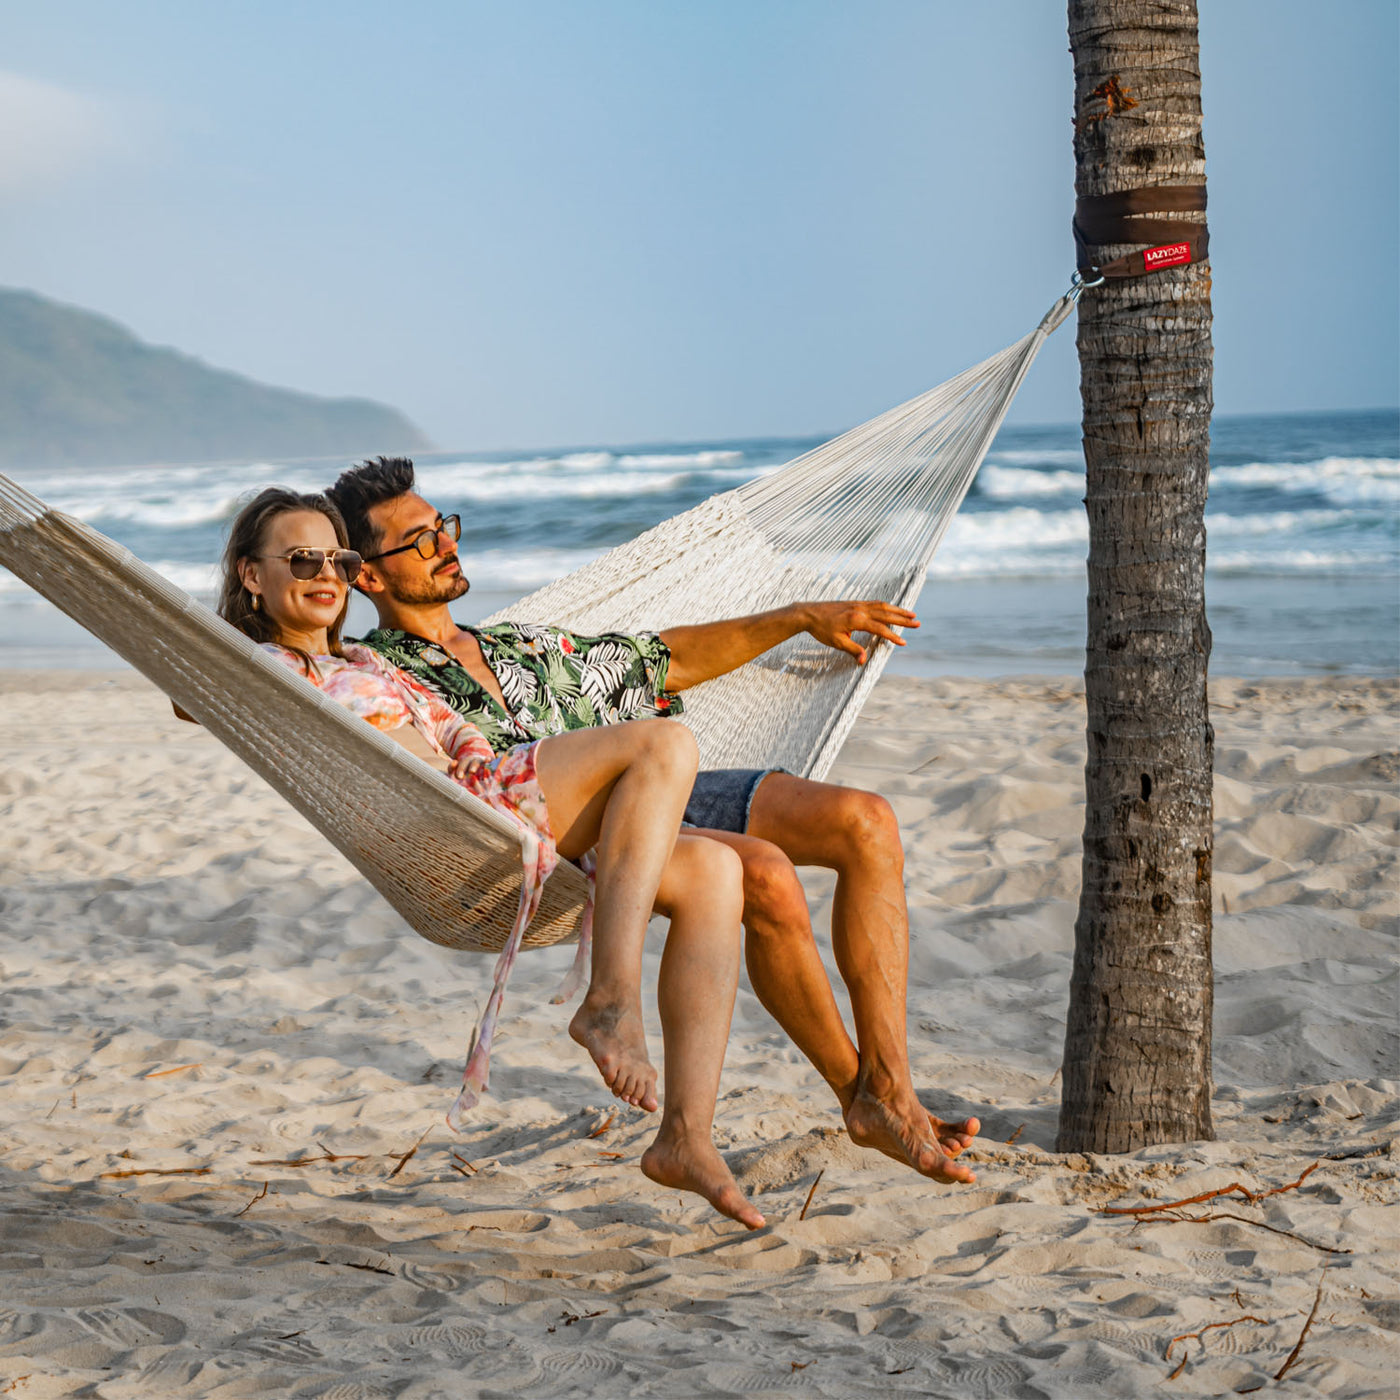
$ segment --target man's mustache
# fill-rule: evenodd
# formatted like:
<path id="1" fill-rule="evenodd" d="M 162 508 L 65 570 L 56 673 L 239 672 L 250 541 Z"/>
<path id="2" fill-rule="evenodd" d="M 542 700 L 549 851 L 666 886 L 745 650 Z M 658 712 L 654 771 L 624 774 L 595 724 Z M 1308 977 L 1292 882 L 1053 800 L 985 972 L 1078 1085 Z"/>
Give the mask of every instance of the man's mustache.
<path id="1" fill-rule="evenodd" d="M 434 575 L 444 571 L 449 564 L 457 564 L 459 577 L 469 590 L 470 584 L 461 569 L 457 554 L 455 552 L 442 560 L 433 570 Z"/>

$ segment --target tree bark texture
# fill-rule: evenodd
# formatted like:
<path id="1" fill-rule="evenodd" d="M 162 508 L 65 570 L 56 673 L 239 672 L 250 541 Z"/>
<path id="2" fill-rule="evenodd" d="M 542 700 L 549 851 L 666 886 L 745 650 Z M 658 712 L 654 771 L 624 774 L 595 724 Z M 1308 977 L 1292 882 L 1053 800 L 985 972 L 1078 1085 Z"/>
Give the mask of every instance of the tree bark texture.
<path id="1" fill-rule="evenodd" d="M 1205 506 L 1212 397 L 1211 288 L 1208 266 L 1199 262 L 1087 289 L 1080 303 L 1078 332 L 1090 540 L 1086 682 L 1088 751 L 1082 888 L 1065 1050 L 1058 1147 L 1063 1151 L 1125 1152 L 1147 1144 L 1210 1138 L 1211 1123 L 1211 903 L 1213 734 L 1208 717 L 1207 668 L 1211 642 L 1204 606 Z M 1195 0 L 1069 0 L 1069 35 L 1074 59 L 1076 187 L 1081 198 L 1146 187 L 1205 184 Z M 1099 262 L 1130 252 L 1142 242 L 1099 249 Z"/>

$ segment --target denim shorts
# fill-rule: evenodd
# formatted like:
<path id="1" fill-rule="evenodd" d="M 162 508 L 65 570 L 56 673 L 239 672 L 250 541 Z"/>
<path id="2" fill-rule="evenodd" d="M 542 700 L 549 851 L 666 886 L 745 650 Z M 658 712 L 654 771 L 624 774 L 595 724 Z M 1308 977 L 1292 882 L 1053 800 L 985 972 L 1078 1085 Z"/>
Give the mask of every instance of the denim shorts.
<path id="1" fill-rule="evenodd" d="M 746 832 L 753 798 L 760 782 L 770 773 L 788 771 L 780 768 L 763 769 L 725 769 L 700 771 L 697 775 L 683 819 L 685 824 L 694 827 L 742 834 Z"/>

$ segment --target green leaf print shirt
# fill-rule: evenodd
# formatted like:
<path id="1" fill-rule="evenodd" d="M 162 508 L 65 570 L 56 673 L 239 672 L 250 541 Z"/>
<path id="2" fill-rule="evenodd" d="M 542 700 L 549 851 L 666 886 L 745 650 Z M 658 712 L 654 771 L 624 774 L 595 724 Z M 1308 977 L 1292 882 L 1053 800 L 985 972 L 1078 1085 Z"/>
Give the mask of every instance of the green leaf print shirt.
<path id="1" fill-rule="evenodd" d="M 563 732 L 635 718 L 679 715 L 684 707 L 680 697 L 664 690 L 671 652 L 655 633 L 581 636 L 549 626 L 504 623 L 470 629 L 498 682 L 506 702 L 504 710 L 448 651 L 418 636 L 395 629 L 375 628 L 361 642 L 441 696 L 451 707 L 481 730 L 494 751 Z"/>

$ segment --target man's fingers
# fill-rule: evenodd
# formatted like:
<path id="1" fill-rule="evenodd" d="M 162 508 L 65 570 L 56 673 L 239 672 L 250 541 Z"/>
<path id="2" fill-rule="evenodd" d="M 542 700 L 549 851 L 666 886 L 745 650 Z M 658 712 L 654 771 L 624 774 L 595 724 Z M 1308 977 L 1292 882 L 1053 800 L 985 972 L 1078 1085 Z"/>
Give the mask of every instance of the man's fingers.
<path id="1" fill-rule="evenodd" d="M 851 633 L 862 633 L 905 647 L 905 642 L 892 628 L 916 628 L 920 625 L 912 610 L 876 600 L 855 602 L 850 601 L 816 605 L 817 615 L 808 629 L 812 635 L 829 646 L 853 655 L 862 666 L 868 658 L 868 651 L 852 639 Z"/>
<path id="2" fill-rule="evenodd" d="M 855 656 L 860 664 L 864 664 L 866 656 L 865 649 L 859 646 L 848 632 L 837 632 L 834 637 L 831 644 L 834 648 Z"/>
<path id="3" fill-rule="evenodd" d="M 859 609 L 851 617 L 845 630 L 849 632 L 861 632 L 884 639 L 902 647 L 905 643 L 883 619 L 877 617 L 865 609 Z"/>
<path id="4" fill-rule="evenodd" d="M 912 610 L 885 603 L 868 603 L 864 605 L 879 620 L 894 625 L 919 627 L 916 615 Z"/>

